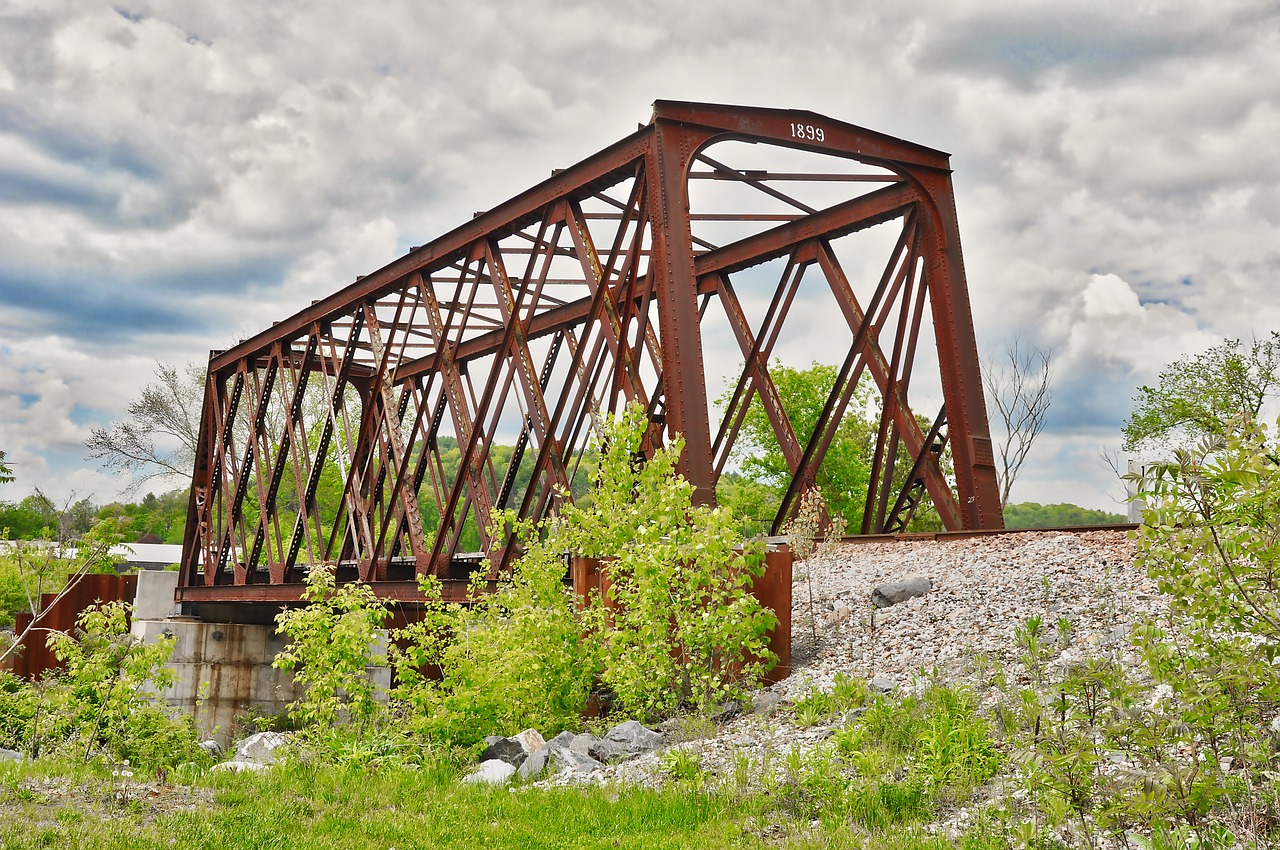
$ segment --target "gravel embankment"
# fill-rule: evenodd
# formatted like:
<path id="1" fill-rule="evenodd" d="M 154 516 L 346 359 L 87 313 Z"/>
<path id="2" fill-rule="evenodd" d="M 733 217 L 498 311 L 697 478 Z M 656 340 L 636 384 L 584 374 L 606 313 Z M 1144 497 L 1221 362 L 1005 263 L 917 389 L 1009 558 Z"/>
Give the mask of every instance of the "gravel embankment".
<path id="1" fill-rule="evenodd" d="M 1100 531 L 1083 533 L 1031 532 L 948 541 L 897 541 L 841 545 L 832 557 L 797 566 L 797 576 L 810 569 L 818 640 L 813 642 L 807 580 L 799 578 L 793 586 L 793 640 L 798 651 L 797 672 L 784 683 L 789 697 L 815 686 L 827 687 L 835 673 L 887 677 L 898 682 L 936 667 L 945 677 L 961 675 L 978 655 L 1006 662 L 1015 659 L 1013 631 L 1035 615 L 1041 618 L 1046 635 L 1055 636 L 1057 622 L 1064 617 L 1073 627 L 1073 644 L 1082 648 L 1115 642 L 1135 619 L 1157 612 L 1163 604 L 1150 578 L 1133 566 L 1135 548 L 1124 532 Z M 872 613 L 870 595 L 877 585 L 919 576 L 931 579 L 933 592 Z"/>
<path id="2" fill-rule="evenodd" d="M 715 735 L 674 745 L 694 752 L 704 770 L 728 779 L 749 760 L 754 765 L 776 764 L 794 749 L 805 753 L 831 734 L 830 728 L 798 729 L 777 709 L 779 702 L 795 700 L 813 688 L 828 689 L 837 674 L 886 680 L 903 689 L 935 671 L 945 681 L 976 682 L 975 668 L 1000 664 L 1013 677 L 1019 671 L 1013 631 L 1033 616 L 1041 617 L 1047 642 L 1056 641 L 1058 619 L 1064 618 L 1072 624 L 1070 655 L 1122 649 L 1129 626 L 1137 619 L 1159 613 L 1164 604 L 1150 579 L 1132 565 L 1136 549 L 1123 531 L 1078 532 L 1027 532 L 939 542 L 928 540 L 845 544 L 807 565 L 798 564 L 793 589 L 794 674 L 756 695 L 756 709 L 720 725 Z M 544 784 L 620 780 L 652 785 L 662 782 L 661 751 L 587 774 L 562 773 Z M 869 598 L 880 584 L 927 575 L 933 584 L 931 593 L 874 612 Z M 811 625 L 809 591 L 811 579 L 816 627 Z"/>

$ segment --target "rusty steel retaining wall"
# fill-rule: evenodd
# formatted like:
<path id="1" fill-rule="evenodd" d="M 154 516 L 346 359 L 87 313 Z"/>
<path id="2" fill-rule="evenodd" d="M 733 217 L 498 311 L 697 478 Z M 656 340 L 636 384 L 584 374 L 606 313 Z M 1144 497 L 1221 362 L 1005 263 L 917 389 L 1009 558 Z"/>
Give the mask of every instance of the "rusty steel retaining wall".
<path id="1" fill-rule="evenodd" d="M 14 656 L 13 671 L 16 675 L 30 679 L 37 678 L 50 669 L 60 669 L 63 665 L 47 646 L 47 637 L 52 632 L 72 632 L 79 614 L 94 604 L 120 601 L 133 602 L 138 579 L 136 575 L 84 574 L 72 579 L 69 589 L 59 599 L 57 594 L 43 594 L 40 599 L 41 614 L 33 627 L 27 630 L 34 618 L 28 613 L 18 613 L 15 623 L 15 635 L 25 635 L 19 642 L 21 647 Z"/>
<path id="2" fill-rule="evenodd" d="M 771 546 L 765 556 L 765 571 L 753 579 L 750 591 L 762 605 L 776 614 L 778 623 L 769 633 L 769 650 L 775 654 L 778 661 L 765 677 L 765 682 L 774 683 L 786 678 L 791 672 L 791 643 L 792 581 L 793 554 L 788 546 Z M 571 575 L 575 594 L 583 605 L 590 594 L 595 591 L 605 595 L 610 585 L 607 569 L 598 558 L 574 557 L 571 561 Z M 608 599 L 605 606 L 610 607 Z"/>

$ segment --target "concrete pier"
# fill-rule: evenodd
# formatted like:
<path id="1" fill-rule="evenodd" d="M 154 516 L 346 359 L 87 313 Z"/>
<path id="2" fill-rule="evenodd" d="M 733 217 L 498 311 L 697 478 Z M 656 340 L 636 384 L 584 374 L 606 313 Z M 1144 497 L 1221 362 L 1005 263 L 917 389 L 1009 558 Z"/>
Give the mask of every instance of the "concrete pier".
<path id="1" fill-rule="evenodd" d="M 174 597 L 178 573 L 149 571 L 140 573 L 131 629 L 134 636 L 151 643 L 163 636 L 175 638 L 175 649 L 166 667 L 176 673 L 176 682 L 158 694 L 173 709 L 194 715 L 203 733 L 226 744 L 234 730 L 236 717 L 250 713 L 278 715 L 300 695 L 291 672 L 272 668 L 271 662 L 287 642 L 272 626 L 214 623 L 179 616 Z"/>

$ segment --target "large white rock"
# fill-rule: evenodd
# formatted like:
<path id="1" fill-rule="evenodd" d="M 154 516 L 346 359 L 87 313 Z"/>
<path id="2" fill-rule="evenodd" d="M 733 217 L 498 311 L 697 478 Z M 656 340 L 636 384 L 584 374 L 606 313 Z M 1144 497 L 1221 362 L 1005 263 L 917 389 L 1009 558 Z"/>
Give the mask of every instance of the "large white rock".
<path id="1" fill-rule="evenodd" d="M 211 768 L 211 772 L 233 772 L 231 773 L 260 771 L 267 769 L 268 765 L 254 762 L 236 761 L 235 760 L 216 764 Z"/>
<path id="2" fill-rule="evenodd" d="M 463 778 L 463 782 L 467 784 L 484 784 L 497 785 L 507 782 L 516 772 L 516 768 L 505 761 L 498 759 L 488 759 L 480 764 L 477 770 Z"/>
<path id="3" fill-rule="evenodd" d="M 257 733 L 241 741 L 236 748 L 234 761 L 265 765 L 273 764 L 279 761 L 275 752 L 288 743 L 289 737 L 279 732 L 266 731 Z"/>

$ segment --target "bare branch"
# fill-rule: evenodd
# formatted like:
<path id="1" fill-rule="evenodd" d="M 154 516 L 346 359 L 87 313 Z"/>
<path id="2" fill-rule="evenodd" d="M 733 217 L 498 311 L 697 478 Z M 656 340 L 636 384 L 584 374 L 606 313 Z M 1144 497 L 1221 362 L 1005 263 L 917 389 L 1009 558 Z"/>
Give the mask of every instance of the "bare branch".
<path id="1" fill-rule="evenodd" d="M 1051 383 L 1051 351 L 1023 345 L 1015 336 L 1006 345 L 1002 357 L 983 363 L 983 376 L 989 405 L 993 407 L 993 417 L 1003 429 L 1004 438 L 997 443 L 1000 465 L 999 473 L 1002 505 L 1008 503 L 1009 495 L 1031 448 L 1043 428 L 1046 414 L 1052 400 Z"/>
<path id="2" fill-rule="evenodd" d="M 144 482 L 156 478 L 189 478 L 193 469 L 205 381 L 204 368 L 196 364 L 188 364 L 181 372 L 170 364 L 156 363 L 156 382 L 146 385 L 139 397 L 127 405 L 128 419 L 111 423 L 109 428 L 94 428 L 85 443 L 90 459 L 98 460 L 106 470 L 126 473 L 134 478 L 128 492 L 135 492 Z"/>

